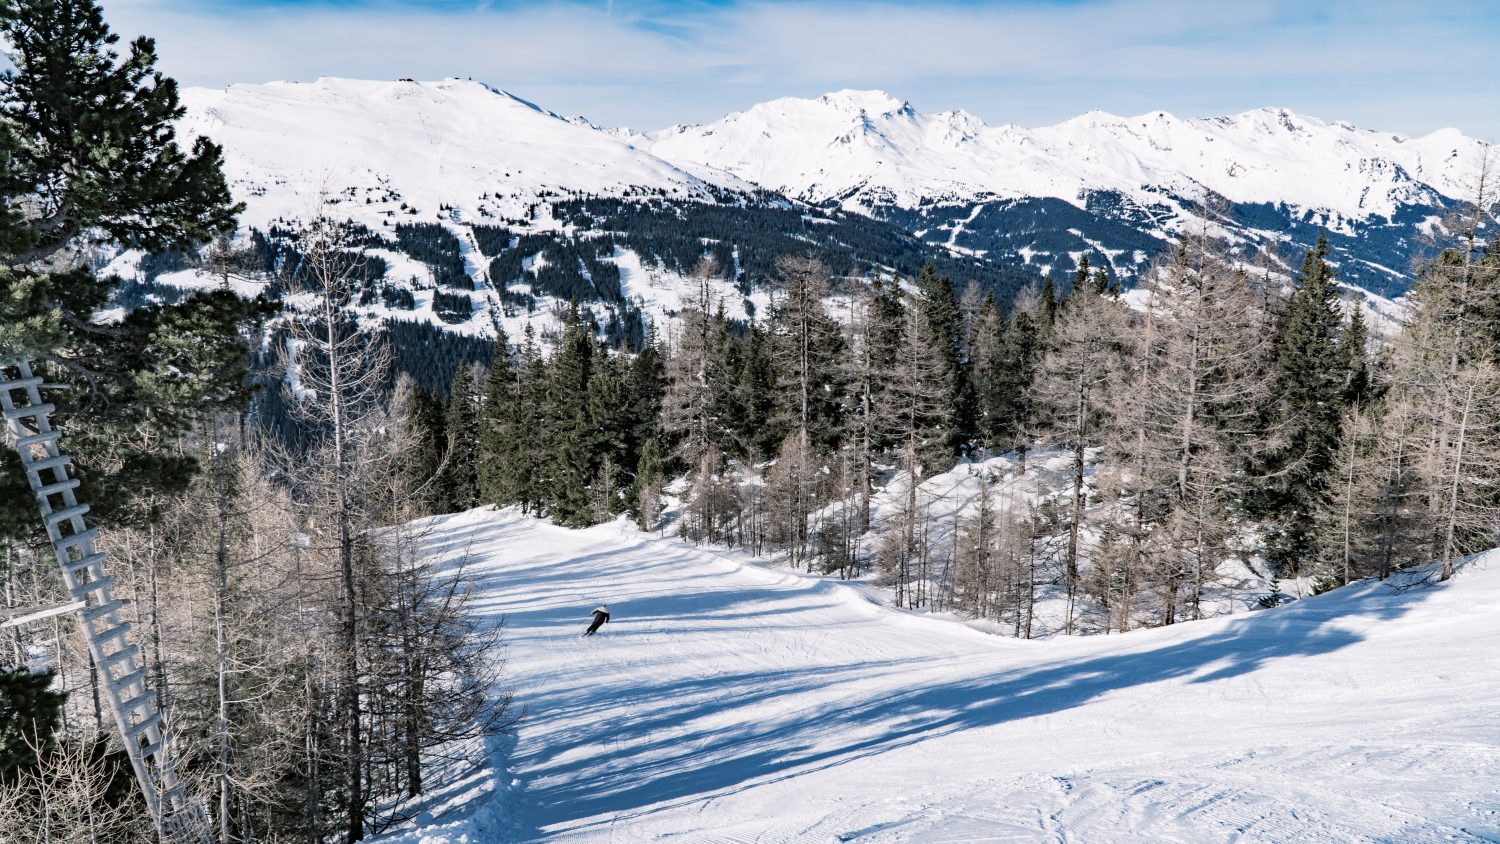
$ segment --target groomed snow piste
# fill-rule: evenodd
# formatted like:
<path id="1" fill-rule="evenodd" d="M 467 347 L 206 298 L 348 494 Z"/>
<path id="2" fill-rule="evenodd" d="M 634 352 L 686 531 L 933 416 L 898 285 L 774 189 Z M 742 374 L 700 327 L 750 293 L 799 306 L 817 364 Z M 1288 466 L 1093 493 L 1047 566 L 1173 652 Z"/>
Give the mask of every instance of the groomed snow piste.
<path id="1" fill-rule="evenodd" d="M 433 520 L 424 542 L 450 566 L 464 558 L 487 620 L 507 622 L 508 672 L 526 716 L 516 736 L 495 745 L 492 768 L 450 783 L 413 825 L 381 840 L 403 844 L 551 841 L 817 842 L 1214 841 L 1454 842 L 1500 841 L 1500 553 L 1470 563 L 1452 583 L 1405 589 L 1362 584 L 1272 610 L 1107 637 L 1020 641 L 881 607 L 852 586 L 760 567 L 743 558 L 639 533 L 623 521 L 572 532 L 505 510 L 483 509 Z M 589 611 L 604 599 L 615 616 L 597 637 L 580 639 Z"/>

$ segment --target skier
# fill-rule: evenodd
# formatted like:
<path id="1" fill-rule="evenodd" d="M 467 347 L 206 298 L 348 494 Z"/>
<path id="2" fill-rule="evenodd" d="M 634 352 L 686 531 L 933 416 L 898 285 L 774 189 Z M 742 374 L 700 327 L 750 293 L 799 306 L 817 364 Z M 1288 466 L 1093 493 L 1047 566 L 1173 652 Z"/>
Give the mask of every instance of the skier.
<path id="1" fill-rule="evenodd" d="M 610 615 L 605 604 L 601 604 L 592 612 L 592 622 L 583 635 L 588 636 L 592 635 L 604 624 L 609 621 Z"/>

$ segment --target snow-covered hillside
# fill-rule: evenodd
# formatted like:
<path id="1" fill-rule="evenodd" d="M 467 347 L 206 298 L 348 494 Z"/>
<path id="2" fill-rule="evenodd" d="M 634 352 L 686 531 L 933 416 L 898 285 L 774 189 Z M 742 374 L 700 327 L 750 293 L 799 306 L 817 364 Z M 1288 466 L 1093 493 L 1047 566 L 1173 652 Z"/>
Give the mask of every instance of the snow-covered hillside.
<path id="1" fill-rule="evenodd" d="M 244 224 L 265 228 L 275 219 L 307 219 L 317 209 L 320 193 L 339 205 L 337 214 L 377 228 L 386 220 L 431 219 L 446 206 L 455 220 L 481 221 L 489 217 L 519 217 L 542 196 L 575 193 L 619 196 L 651 189 L 699 199 L 707 196 L 709 184 L 609 133 L 564 118 L 514 96 L 476 82 L 452 79 L 437 82 L 377 81 L 324 78 L 311 83 L 276 82 L 263 85 L 233 85 L 223 89 L 187 88 L 182 96 L 187 112 L 178 130 L 187 137 L 203 134 L 224 145 L 226 172 L 235 195 L 247 204 Z"/>
<path id="2" fill-rule="evenodd" d="M 1480 142 L 1449 128 L 1415 139 L 1267 108 L 1224 117 L 1184 119 L 1159 111 L 1127 118 L 1094 111 L 1054 126 L 1028 129 L 1011 124 L 992 127 L 964 110 L 925 114 L 884 92 L 844 90 L 813 99 L 785 98 L 761 104 L 706 125 L 676 127 L 649 135 L 652 152 L 672 162 L 721 169 L 758 184 L 812 201 L 839 200 L 852 207 L 887 203 L 910 209 L 932 201 L 1048 197 L 1081 203 L 1090 192 L 1113 190 L 1150 205 L 1164 192 L 1200 201 L 1211 193 L 1239 203 L 1284 203 L 1352 218 L 1393 214 L 1399 206 L 1430 203 L 1434 193 L 1463 199 L 1479 158 Z"/>
<path id="3" fill-rule="evenodd" d="M 426 542 L 449 565 L 466 556 L 488 620 L 508 624 L 508 671 L 527 716 L 515 740 L 494 747 L 493 768 L 451 781 L 412 828 L 388 832 L 384 842 L 435 844 L 528 841 L 860 842 L 935 841 L 1488 841 L 1500 837 L 1500 727 L 1493 705 L 1500 692 L 1500 557 L 1471 563 L 1452 584 L 1396 590 L 1381 584 L 1358 585 L 1273 610 L 1122 635 L 1030 642 L 991 636 L 954 622 L 886 610 L 847 585 L 758 567 L 742 558 L 638 533 L 620 522 L 569 532 L 514 513 L 484 509 L 434 520 Z M 607 600 L 614 618 L 596 638 L 579 638 L 591 607 Z"/>

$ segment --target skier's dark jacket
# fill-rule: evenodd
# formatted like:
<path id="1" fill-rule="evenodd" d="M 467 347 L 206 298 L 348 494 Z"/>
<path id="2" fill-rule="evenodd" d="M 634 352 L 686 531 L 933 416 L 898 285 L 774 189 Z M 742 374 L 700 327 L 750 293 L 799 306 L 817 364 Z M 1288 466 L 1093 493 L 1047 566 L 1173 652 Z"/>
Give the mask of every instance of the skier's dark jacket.
<path id="1" fill-rule="evenodd" d="M 610 616 L 606 606 L 602 604 L 593 611 L 591 624 L 586 631 L 584 635 L 593 635 L 601 626 L 609 621 Z"/>

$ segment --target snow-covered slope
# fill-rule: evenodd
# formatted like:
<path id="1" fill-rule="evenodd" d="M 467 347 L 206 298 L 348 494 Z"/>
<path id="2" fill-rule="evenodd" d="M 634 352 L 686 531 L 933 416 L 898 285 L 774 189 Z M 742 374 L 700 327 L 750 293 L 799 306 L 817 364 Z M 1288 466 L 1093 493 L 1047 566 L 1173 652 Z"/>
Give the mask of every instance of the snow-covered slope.
<path id="1" fill-rule="evenodd" d="M 1051 197 L 1079 203 L 1091 192 L 1113 190 L 1150 202 L 1163 191 L 1199 200 L 1211 193 L 1241 203 L 1285 203 L 1355 218 L 1393 213 L 1399 206 L 1430 202 L 1432 192 L 1461 199 L 1478 160 L 1479 142 L 1448 128 L 1417 139 L 1356 128 L 1269 108 L 1223 117 L 1186 120 L 1161 111 L 1121 118 L 1097 110 L 1051 127 L 1028 129 L 1010 124 L 992 127 L 964 110 L 926 114 L 881 91 L 843 91 L 812 99 L 785 98 L 761 104 L 706 125 L 676 127 L 649 135 L 652 152 L 673 162 L 719 168 L 761 185 L 809 200 L 915 207 L 936 200 Z"/>
<path id="2" fill-rule="evenodd" d="M 223 89 L 187 88 L 181 97 L 188 111 L 178 130 L 187 137 L 204 134 L 224 146 L 226 168 L 234 194 L 248 205 L 244 223 L 264 228 L 275 218 L 307 219 L 316 208 L 320 193 L 340 205 L 339 214 L 377 228 L 387 219 L 430 219 L 446 205 L 455 211 L 454 218 L 478 222 L 487 217 L 518 216 L 541 195 L 571 192 L 618 196 L 649 189 L 690 197 L 706 197 L 709 184 L 605 131 L 564 118 L 514 96 L 476 82 L 453 79 L 436 82 L 376 81 L 324 78 L 312 83 L 277 82 L 261 85 L 233 85 Z"/>
<path id="3" fill-rule="evenodd" d="M 508 511 L 478 510 L 435 520 L 426 541 L 445 560 L 469 554 L 470 575 L 491 621 L 507 621 L 509 674 L 528 715 L 514 743 L 495 747 L 494 768 L 451 782 L 411 829 L 392 831 L 383 840 L 405 844 L 515 841 L 712 842 L 1206 841 L 1467 842 L 1500 838 L 1500 726 L 1493 704 L 1500 692 L 1500 557 L 1472 563 L 1450 584 L 1397 591 L 1380 584 L 1359 585 L 1273 610 L 1114 636 L 1027 642 L 987 635 L 957 623 L 886 610 L 849 586 L 758 567 L 741 558 L 641 534 L 619 523 L 568 532 Z M 580 639 L 588 611 L 604 599 L 615 616 L 598 637 Z"/>

